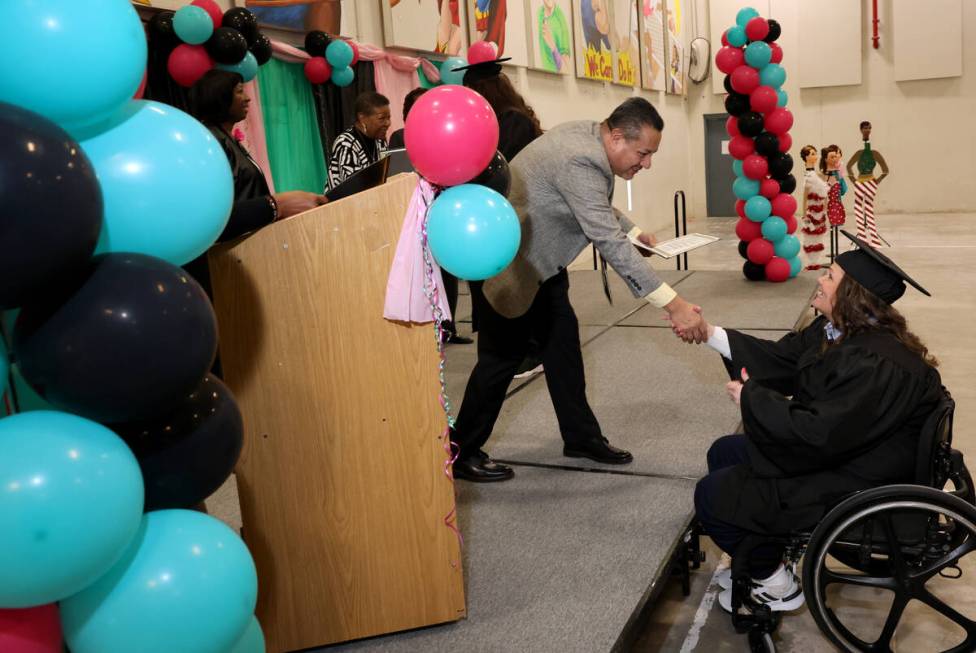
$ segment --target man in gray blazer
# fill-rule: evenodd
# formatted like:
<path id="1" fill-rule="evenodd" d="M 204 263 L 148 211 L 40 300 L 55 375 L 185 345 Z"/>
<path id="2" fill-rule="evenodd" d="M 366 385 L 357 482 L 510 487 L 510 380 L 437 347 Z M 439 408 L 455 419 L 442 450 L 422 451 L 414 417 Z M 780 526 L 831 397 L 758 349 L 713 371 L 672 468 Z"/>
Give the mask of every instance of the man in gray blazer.
<path id="1" fill-rule="evenodd" d="M 485 282 L 481 293 L 472 288 L 472 301 L 479 312 L 478 361 L 469 379 L 452 437 L 460 452 L 453 467 L 455 478 L 481 482 L 508 480 L 515 474 L 510 467 L 493 462 L 483 450 L 500 411 L 508 387 L 533 335 L 541 346 L 545 376 L 564 442 L 564 456 L 588 458 L 602 463 L 625 464 L 632 461 L 631 453 L 609 445 L 587 401 L 578 322 L 569 300 L 567 267 L 591 242 L 637 296 L 666 311 L 680 336 L 689 341 L 706 341 L 699 308 L 689 303 L 658 278 L 626 236 L 634 235 L 647 244 L 654 244 L 653 236 L 643 233 L 611 205 L 616 175 L 629 180 L 643 168 L 648 168 L 661 140 L 663 121 L 650 102 L 634 96 L 617 107 L 605 122 L 581 121 L 558 125 L 525 147 L 510 164 L 512 186 L 509 198 L 520 219 L 523 237 L 516 257 L 503 272 Z"/>

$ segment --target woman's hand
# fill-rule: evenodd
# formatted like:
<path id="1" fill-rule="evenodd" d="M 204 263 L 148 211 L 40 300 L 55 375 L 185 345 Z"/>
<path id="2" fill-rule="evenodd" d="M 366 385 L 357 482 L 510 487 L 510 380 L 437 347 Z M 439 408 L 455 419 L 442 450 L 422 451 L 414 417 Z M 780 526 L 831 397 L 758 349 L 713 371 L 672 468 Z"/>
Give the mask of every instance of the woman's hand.
<path id="1" fill-rule="evenodd" d="M 288 192 L 278 193 L 274 197 L 278 207 L 278 219 L 285 219 L 302 212 L 310 210 L 324 204 L 328 201 L 325 196 L 305 191 L 286 191 Z"/>

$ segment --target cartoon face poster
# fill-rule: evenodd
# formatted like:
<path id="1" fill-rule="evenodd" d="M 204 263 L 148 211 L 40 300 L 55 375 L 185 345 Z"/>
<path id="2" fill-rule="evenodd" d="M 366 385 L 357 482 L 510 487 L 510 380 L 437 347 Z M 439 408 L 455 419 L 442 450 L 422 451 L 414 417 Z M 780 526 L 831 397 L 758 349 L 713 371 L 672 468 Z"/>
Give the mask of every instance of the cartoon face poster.
<path id="1" fill-rule="evenodd" d="M 534 68 L 548 72 L 562 74 L 569 74 L 573 67 L 572 15 L 571 0 L 525 0 L 526 18 L 530 30 L 528 44 L 530 52 L 529 65 Z"/>
<path id="2" fill-rule="evenodd" d="M 339 34 L 352 37 L 356 36 L 355 3 L 348 0 L 236 0 L 235 5 L 245 7 L 253 13 L 261 26 L 304 32 L 315 30 L 320 30 L 330 34 Z"/>
<path id="3" fill-rule="evenodd" d="M 468 0 L 471 33 L 470 42 L 482 40 L 488 41 L 494 44 L 499 57 L 510 57 L 509 65 L 525 66 L 529 65 L 526 37 L 526 3 L 522 0 Z"/>
<path id="4" fill-rule="evenodd" d="M 611 27 L 608 0 L 574 0 L 574 23 L 576 35 L 576 52 L 577 76 L 581 78 L 608 81 L 613 81 L 613 57 L 610 37 Z"/>
<path id="5" fill-rule="evenodd" d="M 665 89 L 666 55 L 665 30 L 665 15 L 664 0 L 639 0 L 641 69 L 642 73 L 641 82 L 642 87 L 649 90 L 661 91 Z"/>
<path id="6" fill-rule="evenodd" d="M 670 94 L 684 95 L 686 91 L 685 82 L 685 64 L 683 12 L 682 0 L 667 0 L 668 5 L 667 18 L 667 63 L 666 92 Z"/>
<path id="7" fill-rule="evenodd" d="M 633 0 L 612 0 L 611 7 L 611 40 L 614 56 L 614 82 L 628 86 L 636 86 L 640 80 L 640 62 L 638 45 L 639 41 L 639 26 L 637 10 L 637 2 Z"/>
<path id="8" fill-rule="evenodd" d="M 448 55 L 464 55 L 467 45 L 464 28 L 464 0 L 383 0 L 382 5 L 383 13 L 385 45 L 389 47 L 399 47 Z"/>

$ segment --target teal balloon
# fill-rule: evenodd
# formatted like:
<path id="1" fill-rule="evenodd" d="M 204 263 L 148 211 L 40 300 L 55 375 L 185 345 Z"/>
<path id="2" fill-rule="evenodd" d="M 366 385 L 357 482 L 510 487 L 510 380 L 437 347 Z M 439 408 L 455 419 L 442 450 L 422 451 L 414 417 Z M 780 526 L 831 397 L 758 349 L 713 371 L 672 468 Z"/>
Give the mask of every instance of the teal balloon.
<path id="1" fill-rule="evenodd" d="M 240 74 L 244 82 L 252 81 L 257 74 L 259 66 L 255 57 L 249 50 L 240 62 L 233 64 L 217 64 L 216 68 Z"/>
<path id="2" fill-rule="evenodd" d="M 256 617 L 252 617 L 250 622 L 241 636 L 229 653 L 265 653 L 265 641 L 261 627 Z"/>
<path id="3" fill-rule="evenodd" d="M 759 195 L 755 195 L 746 200 L 744 210 L 746 217 L 755 222 L 763 222 L 764 225 L 771 213 L 771 204 L 766 197 Z"/>
<path id="4" fill-rule="evenodd" d="M 146 513 L 135 536 L 120 560 L 97 581 L 60 604 L 61 621 L 66 641 L 72 653 L 226 653 L 238 642 L 253 617 L 257 593 L 257 575 L 250 553 L 237 534 L 221 522 L 203 513 L 185 510 L 164 510 Z"/>
<path id="5" fill-rule="evenodd" d="M 760 181 L 742 177 L 738 177 L 733 183 L 733 192 L 738 199 L 744 200 L 748 200 L 754 196 L 758 195 L 760 188 Z"/>
<path id="6" fill-rule="evenodd" d="M 726 36 L 727 40 L 732 47 L 743 47 L 748 41 L 746 33 L 743 27 L 737 25 L 727 29 Z"/>
<path id="7" fill-rule="evenodd" d="M 348 43 L 340 39 L 333 39 L 326 48 L 325 57 L 329 64 L 334 68 L 344 68 L 349 67 L 352 62 L 354 55 L 352 48 Z"/>
<path id="8" fill-rule="evenodd" d="M 446 189 L 431 206 L 428 221 L 428 238 L 430 249 L 439 265 L 460 279 L 481 280 L 494 276 L 507 267 L 517 253 L 521 237 L 521 227 L 516 213 L 505 197 L 490 188 L 477 184 L 464 184 Z"/>
<path id="9" fill-rule="evenodd" d="M 743 161 L 737 159 L 733 160 L 732 167 L 736 177 L 744 177 L 743 165 Z"/>
<path id="10" fill-rule="evenodd" d="M 759 72 L 760 84 L 765 86 L 769 86 L 775 89 L 779 89 L 786 81 L 786 71 L 780 64 L 770 63 L 762 68 Z M 748 55 L 748 47 L 747 49 L 747 57 Z"/>
<path id="11" fill-rule="evenodd" d="M 802 262 L 799 256 L 789 259 L 790 269 L 790 278 L 794 278 L 799 274 L 802 269 Z"/>
<path id="12" fill-rule="evenodd" d="M 778 96 L 777 107 L 786 107 L 788 102 L 788 93 L 784 90 L 781 89 L 777 90 Z"/>
<path id="13" fill-rule="evenodd" d="M 208 13 L 200 7 L 193 5 L 187 5 L 177 10 L 173 18 L 173 28 L 176 34 L 183 42 L 194 45 L 202 44 L 208 40 L 213 33 L 214 27 L 213 22 Z"/>
<path id="14" fill-rule="evenodd" d="M 738 11 L 736 18 L 736 22 L 738 26 L 744 29 L 750 20 L 759 16 L 759 12 L 755 9 L 751 7 L 744 7 Z"/>
<path id="15" fill-rule="evenodd" d="M 128 102 L 138 89 L 146 67 L 147 47 L 144 28 L 131 2 L 124 0 L 45 0 L 41 3 L 22 0 L 3 0 L 0 4 L 0 63 L 0 101 L 17 105 L 40 114 L 60 125 L 76 138 L 108 118 Z"/>
<path id="16" fill-rule="evenodd" d="M 95 252 L 135 252 L 156 256 L 176 265 L 183 265 L 204 253 L 216 240 L 227 224 L 234 197 L 234 182 L 226 154 L 208 129 L 187 114 L 171 106 L 151 101 L 133 100 L 110 128 L 80 144 L 93 164 L 102 189 L 104 204 L 104 222 Z"/>
<path id="17" fill-rule="evenodd" d="M 440 68 L 440 75 L 442 84 L 448 84 L 463 85 L 463 79 L 466 71 L 453 72 L 453 68 L 467 65 L 467 61 L 462 57 L 450 57 L 444 61 Z"/>
<path id="18" fill-rule="evenodd" d="M 339 68 L 333 68 L 331 75 L 331 80 L 336 86 L 345 87 L 351 84 L 355 77 L 354 71 L 350 66 Z"/>
<path id="19" fill-rule="evenodd" d="M 777 216 L 770 216 L 762 222 L 761 231 L 764 238 L 774 243 L 774 252 L 775 250 L 775 244 L 787 235 L 787 224 L 783 219 Z"/>
<path id="20" fill-rule="evenodd" d="M 776 256 L 789 260 L 794 258 L 799 254 L 801 247 L 799 239 L 793 235 L 787 234 L 774 243 L 774 252 Z"/>
<path id="21" fill-rule="evenodd" d="M 2 337 L 0 337 L 0 395 L 2 395 L 6 392 L 9 376 L 9 362 L 8 355 L 5 343 Z"/>
<path id="22" fill-rule="evenodd" d="M 771 50 L 768 44 L 762 41 L 755 41 L 746 46 L 745 53 L 745 60 L 747 64 L 759 70 L 761 75 L 761 70 L 770 64 L 771 54 Z"/>
<path id="23" fill-rule="evenodd" d="M 0 588 L 0 608 L 24 608 L 61 600 L 86 588 L 99 579 L 120 559 L 138 531 L 143 509 L 143 482 L 138 463 L 126 444 L 107 427 L 77 416 L 55 411 L 36 411 L 0 418 Z"/>

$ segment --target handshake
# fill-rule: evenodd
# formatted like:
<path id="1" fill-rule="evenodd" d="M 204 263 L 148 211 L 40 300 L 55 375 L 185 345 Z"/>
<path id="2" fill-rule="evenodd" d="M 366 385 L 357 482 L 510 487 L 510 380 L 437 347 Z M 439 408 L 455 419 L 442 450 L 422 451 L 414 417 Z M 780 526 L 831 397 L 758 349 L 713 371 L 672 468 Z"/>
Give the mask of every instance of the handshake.
<path id="1" fill-rule="evenodd" d="M 709 324 L 703 319 L 701 307 L 690 303 L 680 297 L 676 297 L 664 308 L 667 312 L 663 319 L 669 322 L 674 333 L 684 342 L 699 344 L 708 340 L 709 334 Z"/>

